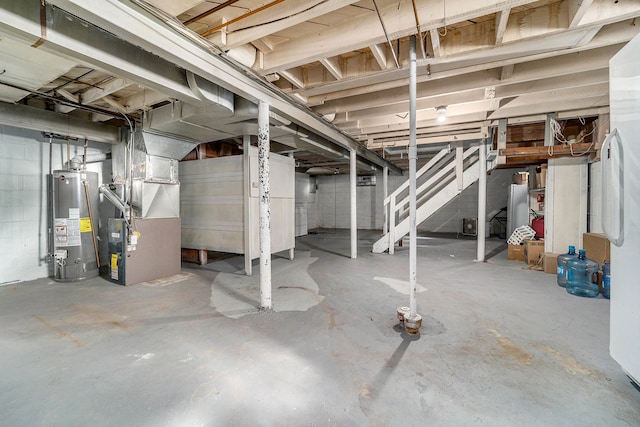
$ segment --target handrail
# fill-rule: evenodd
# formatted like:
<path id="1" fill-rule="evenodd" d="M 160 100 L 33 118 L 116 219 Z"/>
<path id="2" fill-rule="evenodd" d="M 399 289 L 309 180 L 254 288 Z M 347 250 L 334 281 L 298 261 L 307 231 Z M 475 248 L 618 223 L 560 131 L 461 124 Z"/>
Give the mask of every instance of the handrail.
<path id="1" fill-rule="evenodd" d="M 624 153 L 622 141 L 622 135 L 618 129 L 614 128 L 606 138 L 601 147 L 602 179 L 602 191 L 605 193 L 612 188 L 609 182 L 610 178 L 609 164 L 610 162 L 607 151 L 611 145 L 611 141 L 615 141 L 618 147 L 619 167 L 621 172 L 618 187 L 619 195 L 617 198 L 618 205 L 617 207 L 619 220 L 618 235 L 613 235 L 609 228 L 608 205 L 606 197 L 602 197 L 602 203 L 601 224 L 605 234 L 612 244 L 619 247 L 623 245 L 624 239 Z"/>
<path id="2" fill-rule="evenodd" d="M 443 148 L 428 162 L 416 172 L 416 179 L 419 178 L 436 164 L 447 154 L 450 152 L 449 148 Z M 407 188 L 408 188 L 409 184 L 408 180 L 403 183 L 392 193 L 384 199 L 384 207 L 388 204 L 392 196 L 397 197 L 398 194 Z"/>
<path id="3" fill-rule="evenodd" d="M 434 209 L 434 203 L 438 204 L 437 198 L 431 197 L 429 192 L 448 194 L 445 198 L 449 200 L 462 190 L 450 179 L 452 171 L 462 164 L 463 170 L 463 190 L 478 179 L 478 160 L 471 157 L 480 150 L 479 144 L 470 147 L 462 153 L 461 159 L 454 155 L 443 163 L 443 158 L 452 152 L 445 148 L 439 152 L 424 166 L 419 171 L 420 176 L 424 176 L 427 171 L 432 170 L 434 166 L 438 169 L 422 183 L 416 190 L 416 200 L 419 204 L 418 211 L 419 216 L 429 212 L 423 209 Z M 394 253 L 396 239 L 407 232 L 409 218 L 406 215 L 406 206 L 410 200 L 409 194 L 398 200 L 400 193 L 408 187 L 407 180 L 385 199 L 383 208 L 386 214 L 385 223 L 387 231 L 374 245 L 374 252 L 388 250 L 390 255 Z M 465 161 L 471 162 L 465 165 Z"/>
<path id="4" fill-rule="evenodd" d="M 451 162 L 446 166 L 434 176 L 439 178 L 444 176 L 444 174 L 455 167 L 455 163 Z M 474 146 L 469 148 L 464 152 L 463 157 L 463 161 L 465 160 L 479 150 L 479 146 Z M 418 194 L 422 193 L 426 188 L 433 184 L 434 179 L 433 178 L 428 181 L 419 187 L 416 192 Z M 399 208 L 407 203 L 407 199 L 409 199 L 409 196 L 405 196 L 401 201 L 396 201 L 396 210 L 399 210 Z"/>

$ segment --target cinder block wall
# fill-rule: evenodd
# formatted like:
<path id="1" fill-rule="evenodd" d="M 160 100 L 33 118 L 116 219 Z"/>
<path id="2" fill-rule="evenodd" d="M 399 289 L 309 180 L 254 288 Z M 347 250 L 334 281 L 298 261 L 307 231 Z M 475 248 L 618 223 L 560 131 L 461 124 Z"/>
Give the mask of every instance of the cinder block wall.
<path id="1" fill-rule="evenodd" d="M 295 173 L 295 202 L 296 208 L 305 208 L 307 215 L 307 229 L 318 228 L 318 222 L 316 212 L 317 201 L 316 196 L 316 179 L 305 173 Z M 296 222 L 298 218 L 296 214 Z M 297 222 L 295 227 L 298 227 Z"/>
<path id="2" fill-rule="evenodd" d="M 476 182 L 463 191 L 462 193 L 434 215 L 418 226 L 418 229 L 422 231 L 455 233 L 462 232 L 462 224 L 464 218 L 477 218 L 478 202 L 477 198 L 478 192 L 478 184 Z M 487 221 L 502 208 L 506 206 L 509 186 L 512 182 L 512 176 L 515 170 L 494 170 L 487 177 Z"/>
<path id="3" fill-rule="evenodd" d="M 317 200 L 317 207 L 318 227 L 325 228 L 350 228 L 350 207 L 349 176 L 345 175 L 317 176 L 318 188 L 316 196 Z M 469 187 L 447 205 L 427 220 L 418 226 L 418 230 L 432 232 L 462 232 L 462 219 L 468 217 L 477 218 L 477 182 Z M 384 199 L 381 172 L 376 176 L 377 182 L 375 186 L 357 186 L 357 198 L 358 229 L 382 229 Z M 511 183 L 513 170 L 494 170 L 487 178 L 487 221 L 499 210 L 506 206 L 508 187 Z M 389 175 L 389 192 L 393 191 L 408 178 L 404 176 Z"/>
<path id="4" fill-rule="evenodd" d="M 47 183 L 46 177 L 49 167 L 49 143 L 40 132 L 27 131 L 0 125 L 0 286 L 16 282 L 49 276 L 48 252 Z M 60 169 L 66 158 L 66 146 L 58 140 L 53 145 L 53 156 L 52 161 L 53 169 Z M 70 155 L 82 154 L 82 147 L 73 146 Z M 90 165 L 90 170 L 101 172 L 102 164 Z M 91 149 L 90 154 L 101 150 Z"/>

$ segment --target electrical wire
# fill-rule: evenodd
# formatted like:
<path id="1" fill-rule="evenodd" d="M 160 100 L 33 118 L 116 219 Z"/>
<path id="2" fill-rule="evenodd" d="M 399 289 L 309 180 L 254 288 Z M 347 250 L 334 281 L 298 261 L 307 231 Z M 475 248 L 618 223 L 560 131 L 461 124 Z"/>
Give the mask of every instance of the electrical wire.
<path id="1" fill-rule="evenodd" d="M 443 0 L 443 19 L 444 29 L 444 33 L 442 33 L 438 30 L 439 35 L 442 37 L 446 36 L 447 34 L 446 15 L 446 0 Z"/>
<path id="2" fill-rule="evenodd" d="M 565 123 L 561 124 L 556 120 L 552 118 L 550 121 L 550 127 L 554 140 L 569 146 L 570 150 L 571 156 L 575 157 L 579 157 L 589 153 L 596 142 L 592 141 L 588 148 L 582 152 L 578 153 L 574 153 L 573 148 L 573 144 L 578 144 L 594 134 L 598 129 L 600 125 L 596 123 L 591 131 L 585 134 L 581 131 L 578 135 L 578 138 L 574 140 L 567 140 L 563 134 Z M 551 158 L 553 155 L 553 143 L 547 151 Z M 587 121 L 582 117 L 577 118 L 581 124 L 585 125 Z"/>

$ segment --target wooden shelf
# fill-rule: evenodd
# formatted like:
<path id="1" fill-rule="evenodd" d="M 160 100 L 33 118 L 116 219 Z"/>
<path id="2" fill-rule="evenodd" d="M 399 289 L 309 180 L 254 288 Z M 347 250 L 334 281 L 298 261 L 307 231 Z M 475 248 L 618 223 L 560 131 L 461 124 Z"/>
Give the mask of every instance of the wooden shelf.
<path id="1" fill-rule="evenodd" d="M 565 157 L 574 155 L 586 155 L 590 153 L 595 153 L 599 148 L 599 144 L 583 143 L 578 143 L 570 145 L 554 145 L 549 147 L 545 146 L 533 147 L 519 147 L 500 149 L 499 156 L 514 157 L 535 156 L 540 159 L 545 158 Z"/>

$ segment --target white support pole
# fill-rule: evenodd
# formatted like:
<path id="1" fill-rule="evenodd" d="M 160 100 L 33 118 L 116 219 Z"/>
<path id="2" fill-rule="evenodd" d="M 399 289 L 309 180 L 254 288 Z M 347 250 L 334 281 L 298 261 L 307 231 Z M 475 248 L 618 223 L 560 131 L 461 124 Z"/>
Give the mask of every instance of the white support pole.
<path id="1" fill-rule="evenodd" d="M 387 198 L 388 194 L 388 166 L 383 166 L 383 200 Z M 388 227 L 389 207 L 390 206 L 386 205 L 383 210 L 383 235 L 386 235 L 389 229 Z"/>
<path id="2" fill-rule="evenodd" d="M 481 262 L 485 262 L 486 216 L 486 189 L 487 167 L 487 150 L 486 141 L 482 140 L 480 143 L 479 152 L 479 169 L 478 192 L 478 207 L 477 230 L 477 256 L 476 261 Z"/>
<path id="3" fill-rule="evenodd" d="M 271 250 L 270 227 L 270 171 L 269 156 L 270 148 L 269 125 L 269 103 L 259 102 L 258 117 L 258 152 L 259 174 L 259 196 L 260 218 L 259 224 L 260 228 L 259 238 L 260 242 L 260 307 L 269 311 L 272 307 L 271 284 Z"/>
<path id="4" fill-rule="evenodd" d="M 388 251 L 390 255 L 394 254 L 396 239 L 395 235 L 396 225 L 395 221 L 396 203 L 396 196 L 392 194 L 390 198 L 389 209 L 389 218 L 388 247 Z"/>
<path id="5" fill-rule="evenodd" d="M 410 228 L 409 250 L 410 268 L 409 272 L 410 294 L 410 316 L 415 316 L 417 313 L 416 292 L 417 286 L 417 246 L 416 201 L 416 167 L 417 157 L 416 134 L 416 41 L 415 36 L 411 36 L 410 41 L 410 82 L 409 86 L 410 98 L 410 124 L 409 147 L 409 178 Z"/>
<path id="6" fill-rule="evenodd" d="M 356 151 L 351 149 L 350 154 L 350 229 L 351 251 L 351 258 L 354 259 L 357 257 L 357 220 L 356 201 L 357 203 L 356 194 Z"/>
<path id="7" fill-rule="evenodd" d="M 288 254 L 289 260 L 293 260 L 295 255 L 295 246 L 290 248 L 289 247 Z M 289 152 L 288 157 L 291 157 L 289 158 L 294 159 L 294 152 Z M 295 204 L 294 202 L 293 215 L 295 219 Z M 295 236 L 294 238 L 294 246 L 295 244 Z M 295 176 L 294 178 L 294 184 L 295 182 Z M 294 196 L 295 194 L 295 189 L 294 191 Z"/>
<path id="8" fill-rule="evenodd" d="M 456 156 L 455 160 L 456 174 L 456 179 L 459 193 L 464 189 L 464 150 L 463 141 L 456 141 Z"/>
<path id="9" fill-rule="evenodd" d="M 249 154 L 251 143 L 251 139 L 250 135 L 243 135 L 243 142 L 243 207 L 244 253 L 244 258 L 245 274 L 252 277 L 253 230 L 252 221 L 251 198 L 251 186 L 250 161 Z"/>
<path id="10" fill-rule="evenodd" d="M 409 147 L 409 183 L 410 224 L 409 257 L 410 261 L 409 270 L 409 288 L 410 294 L 409 307 L 409 311 L 407 314 L 404 307 L 398 308 L 398 313 L 403 312 L 404 326 L 407 333 L 411 335 L 418 335 L 422 322 L 422 318 L 417 312 L 417 303 L 416 299 L 417 285 L 417 243 L 416 202 L 416 167 L 417 157 L 416 134 L 416 97 L 417 91 L 416 48 L 416 35 L 410 36 L 410 47 L 409 51 L 410 63 L 410 78 L 409 82 L 410 102 L 410 124 Z"/>
<path id="11" fill-rule="evenodd" d="M 556 159 L 549 159 L 547 172 L 544 205 L 544 248 L 545 252 L 553 252 L 554 226 L 554 211 L 555 183 Z M 555 139 L 551 123 L 556 119 L 556 113 L 548 113 L 545 122 L 545 133 L 544 146 L 550 147 L 554 145 Z"/>

